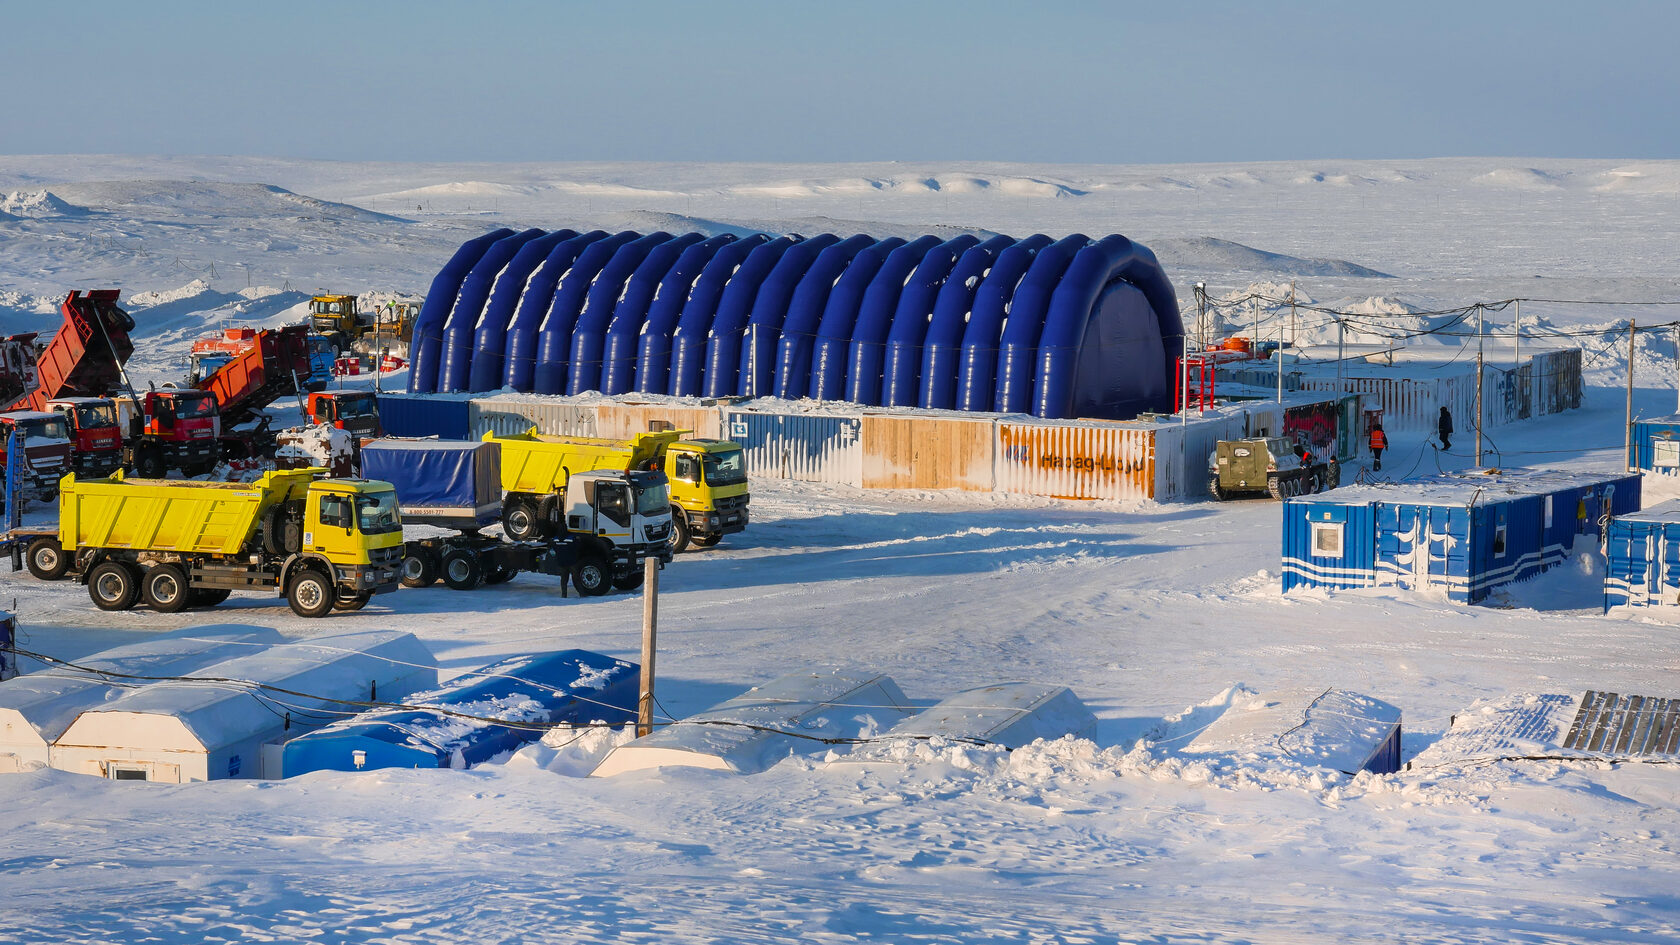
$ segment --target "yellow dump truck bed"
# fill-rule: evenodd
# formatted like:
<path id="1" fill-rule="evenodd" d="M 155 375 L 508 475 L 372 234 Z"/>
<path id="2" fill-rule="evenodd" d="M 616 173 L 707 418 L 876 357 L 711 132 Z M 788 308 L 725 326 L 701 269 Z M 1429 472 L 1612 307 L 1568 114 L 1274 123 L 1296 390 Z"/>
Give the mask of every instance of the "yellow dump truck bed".
<path id="1" fill-rule="evenodd" d="M 119 473 L 109 479 L 76 480 L 66 476 L 60 497 L 59 540 L 64 549 L 91 547 L 228 555 L 241 552 L 260 525 L 263 514 L 276 503 L 303 498 L 311 481 L 326 471 L 312 468 L 269 472 L 252 484 L 125 478 Z"/>
<path id="2" fill-rule="evenodd" d="M 643 469 L 659 457 L 667 446 L 679 438 L 677 431 L 638 434 L 631 440 L 541 435 L 530 433 L 504 436 L 486 435 L 484 439 L 500 444 L 503 491 L 507 493 L 547 494 L 562 491 L 570 474 L 600 469 Z"/>

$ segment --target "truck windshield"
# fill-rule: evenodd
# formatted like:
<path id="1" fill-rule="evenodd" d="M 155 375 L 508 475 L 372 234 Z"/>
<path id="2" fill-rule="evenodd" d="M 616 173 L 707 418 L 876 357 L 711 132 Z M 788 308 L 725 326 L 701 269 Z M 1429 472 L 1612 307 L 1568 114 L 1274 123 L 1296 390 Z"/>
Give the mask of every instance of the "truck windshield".
<path id="1" fill-rule="evenodd" d="M 19 422 L 17 426 L 19 431 L 26 440 L 46 439 L 51 440 L 68 440 L 68 428 L 61 418 L 54 417 L 50 419 L 32 419 Z"/>
<path id="2" fill-rule="evenodd" d="M 702 460 L 705 481 L 711 485 L 725 485 L 742 483 L 747 481 L 743 451 L 736 449 L 713 453 L 703 453 Z"/>
<path id="3" fill-rule="evenodd" d="M 178 398 L 176 402 L 176 417 L 182 419 L 200 418 L 214 416 L 216 412 L 216 402 L 214 398 L 209 396 L 190 398 Z"/>
<path id="4" fill-rule="evenodd" d="M 636 494 L 637 510 L 639 514 L 654 514 L 666 510 L 669 505 L 669 490 L 667 482 L 662 482 L 656 485 L 646 486 L 638 489 Z"/>
<path id="5" fill-rule="evenodd" d="M 394 491 L 388 491 L 359 495 L 356 501 L 359 528 L 363 534 L 377 534 L 401 530 L 401 521 L 397 510 L 396 495 Z"/>
<path id="6" fill-rule="evenodd" d="M 336 398 L 339 408 L 338 414 L 339 418 L 368 416 L 375 413 L 377 409 L 374 396 L 370 394 L 361 394 L 349 396 L 340 396 Z"/>
<path id="7" fill-rule="evenodd" d="M 117 425 L 116 407 L 112 404 L 84 404 L 76 406 L 77 425 L 84 430 Z"/>

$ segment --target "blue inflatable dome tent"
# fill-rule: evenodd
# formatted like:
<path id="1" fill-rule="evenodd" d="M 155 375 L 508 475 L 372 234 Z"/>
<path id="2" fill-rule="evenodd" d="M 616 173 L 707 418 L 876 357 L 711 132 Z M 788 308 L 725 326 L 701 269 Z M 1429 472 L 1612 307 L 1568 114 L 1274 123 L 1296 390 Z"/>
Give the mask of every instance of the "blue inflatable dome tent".
<path id="1" fill-rule="evenodd" d="M 1173 369 L 1183 331 L 1174 291 L 1151 251 L 1123 236 L 1012 237 L 894 238 L 783 235 L 747 237 L 500 229 L 465 243 L 436 276 L 416 324 L 410 392 L 475 392 L 498 388 L 540 393 L 629 392 L 679 395 L 804 397 L 878 405 L 1030 414 L 1043 418 L 1125 419 L 1172 408 Z"/>

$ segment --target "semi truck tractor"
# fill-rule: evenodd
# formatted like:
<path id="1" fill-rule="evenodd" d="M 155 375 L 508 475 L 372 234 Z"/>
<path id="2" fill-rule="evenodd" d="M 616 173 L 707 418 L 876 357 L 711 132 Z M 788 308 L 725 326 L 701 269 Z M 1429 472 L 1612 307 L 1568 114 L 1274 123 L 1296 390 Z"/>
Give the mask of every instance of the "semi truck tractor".
<path id="1" fill-rule="evenodd" d="M 397 588 L 403 548 L 402 520 L 391 484 L 378 481 L 324 478 L 325 469 L 271 471 L 252 484 L 128 479 L 120 472 L 107 479 L 63 479 L 57 534 L 35 536 L 25 554 L 31 573 L 51 580 L 72 571 L 101 610 L 127 610 L 142 602 L 163 613 L 219 604 L 233 591 L 271 589 L 284 596 L 295 613 L 310 618 L 363 607 L 373 595 Z"/>
<path id="2" fill-rule="evenodd" d="M 503 502 L 500 450 L 496 442 L 382 439 L 364 443 L 361 452 L 362 473 L 394 484 L 404 522 L 455 530 L 455 534 L 407 541 L 401 581 L 408 587 L 424 587 L 441 578 L 450 587 L 463 590 L 504 582 L 522 571 L 568 576 L 580 593 L 591 597 L 641 585 L 648 556 L 669 562 L 669 498 L 664 475 L 657 471 L 596 470 L 572 475 L 559 504 L 568 527 L 556 534 L 522 540 L 485 535 L 482 530 L 500 519 Z"/>
<path id="3" fill-rule="evenodd" d="M 672 524 L 670 543 L 674 552 L 684 551 L 690 543 L 711 548 L 726 535 L 742 531 L 748 523 L 749 490 L 742 449 L 731 441 L 683 437 L 687 430 L 646 432 L 624 439 L 539 435 L 534 428 L 525 434 L 484 437 L 501 445 L 505 499 L 502 522 L 510 537 L 522 539 L 557 533 L 565 527 L 559 504 L 570 474 L 599 469 L 664 471 L 669 481 Z"/>

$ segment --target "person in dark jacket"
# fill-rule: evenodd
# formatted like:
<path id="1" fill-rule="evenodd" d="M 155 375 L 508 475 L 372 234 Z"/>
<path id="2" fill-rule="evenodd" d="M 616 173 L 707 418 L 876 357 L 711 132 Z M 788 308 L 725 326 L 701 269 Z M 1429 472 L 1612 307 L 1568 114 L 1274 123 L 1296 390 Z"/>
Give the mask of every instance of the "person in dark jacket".
<path id="1" fill-rule="evenodd" d="M 1450 450 L 1450 437 L 1454 430 L 1451 415 L 1444 405 L 1440 410 L 1438 422 L 1438 431 L 1441 450 Z"/>
<path id="2" fill-rule="evenodd" d="M 1379 421 L 1373 422 L 1369 434 L 1369 447 L 1373 455 L 1373 472 L 1381 469 L 1381 459 L 1382 453 L 1387 447 L 1386 435 Z"/>

